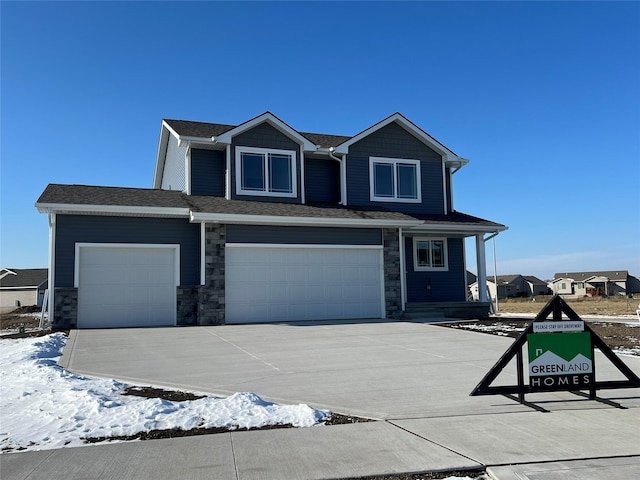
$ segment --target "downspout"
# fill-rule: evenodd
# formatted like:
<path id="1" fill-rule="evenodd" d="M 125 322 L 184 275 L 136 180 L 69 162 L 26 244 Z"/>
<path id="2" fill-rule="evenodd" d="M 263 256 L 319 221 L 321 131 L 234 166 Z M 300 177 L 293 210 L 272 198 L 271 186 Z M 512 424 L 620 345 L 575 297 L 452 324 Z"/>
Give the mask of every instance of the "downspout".
<path id="1" fill-rule="evenodd" d="M 200 285 L 203 286 L 206 284 L 206 226 L 205 222 L 201 222 L 200 225 Z"/>
<path id="2" fill-rule="evenodd" d="M 331 146 L 328 150 L 328 154 L 330 158 L 338 162 L 340 166 L 340 195 L 341 199 L 339 204 L 345 206 L 347 205 L 346 186 L 346 154 L 341 158 L 334 155 L 335 148 Z"/>
<path id="3" fill-rule="evenodd" d="M 401 298 L 401 308 L 404 313 L 406 306 L 406 287 L 404 249 L 404 244 L 402 227 L 398 228 L 399 236 L 399 246 L 400 268 L 400 276 Z"/>
<path id="4" fill-rule="evenodd" d="M 192 181 L 191 176 L 191 141 L 186 141 L 185 160 L 185 192 L 187 195 L 191 195 L 191 185 Z"/>
<path id="5" fill-rule="evenodd" d="M 231 187 L 232 189 L 231 180 L 232 176 L 230 172 L 231 166 L 231 146 L 232 145 L 228 144 L 225 149 L 226 162 L 225 181 L 225 198 L 230 201 L 231 197 Z"/>
<path id="6" fill-rule="evenodd" d="M 301 184 L 300 191 L 301 204 L 306 204 L 305 185 L 305 167 L 304 148 L 301 144 L 299 149 L 300 161 L 300 186 Z M 294 180 L 297 182 L 297 179 Z"/>
<path id="7" fill-rule="evenodd" d="M 443 160 L 441 164 L 442 168 L 442 179 L 443 193 L 444 213 L 446 216 L 449 212 L 448 203 L 447 191 L 446 166 L 444 161 Z"/>
<path id="8" fill-rule="evenodd" d="M 51 327 L 53 327 L 55 316 L 54 291 L 55 291 L 55 251 L 56 213 L 49 210 L 48 214 L 49 232 L 49 253 L 48 276 L 48 295 L 49 323 Z"/>

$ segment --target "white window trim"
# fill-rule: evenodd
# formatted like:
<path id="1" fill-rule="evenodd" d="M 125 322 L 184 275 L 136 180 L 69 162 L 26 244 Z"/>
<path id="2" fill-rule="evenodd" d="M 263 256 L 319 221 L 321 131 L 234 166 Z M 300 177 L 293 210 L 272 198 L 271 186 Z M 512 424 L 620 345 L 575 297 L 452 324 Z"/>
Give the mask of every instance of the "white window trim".
<path id="1" fill-rule="evenodd" d="M 412 203 L 422 203 L 421 190 L 421 160 L 380 157 L 369 157 L 369 164 L 370 201 L 383 202 Z M 417 198 L 413 199 L 409 198 L 387 197 L 379 197 L 375 195 L 375 177 L 374 164 L 388 164 L 393 165 L 394 191 L 395 191 L 397 183 L 397 164 L 408 164 L 416 166 Z M 396 191 L 394 195 L 398 195 Z"/>
<path id="2" fill-rule="evenodd" d="M 235 156 L 236 192 L 237 195 L 265 196 L 274 197 L 280 197 L 297 198 L 297 156 L 295 151 L 289 150 L 270 149 L 250 147 L 236 147 Z M 268 191 L 269 185 L 266 186 L 267 190 L 263 191 L 248 190 L 242 189 L 242 168 L 241 157 L 242 153 L 251 153 L 265 155 L 265 160 L 263 165 L 265 174 L 267 177 L 264 181 L 268 181 L 266 155 L 270 153 L 273 154 L 287 155 L 291 157 L 292 193 L 274 192 Z"/>
<path id="3" fill-rule="evenodd" d="M 441 237 L 413 237 L 413 269 L 418 272 L 425 271 L 448 271 L 448 245 L 447 238 Z M 417 249 L 417 242 L 421 241 L 443 241 L 443 245 L 444 267 L 432 267 L 418 266 Z"/>

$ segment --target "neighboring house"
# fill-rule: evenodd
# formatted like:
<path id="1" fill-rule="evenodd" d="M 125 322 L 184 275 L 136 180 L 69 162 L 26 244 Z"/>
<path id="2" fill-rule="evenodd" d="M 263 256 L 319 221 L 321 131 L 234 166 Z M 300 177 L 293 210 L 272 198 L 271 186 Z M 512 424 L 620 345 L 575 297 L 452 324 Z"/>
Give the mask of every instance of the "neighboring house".
<path id="1" fill-rule="evenodd" d="M 524 276 L 524 278 L 527 283 L 529 288 L 530 296 L 547 295 L 552 293 L 548 286 L 547 282 L 544 281 L 534 276 Z"/>
<path id="2" fill-rule="evenodd" d="M 525 276 L 518 274 L 514 275 L 501 275 L 496 277 L 492 276 L 487 276 L 487 285 L 492 299 L 496 298 L 501 299 L 516 297 L 528 297 L 547 294 L 549 290 L 546 283 L 534 276 Z M 479 299 L 479 291 L 478 282 L 475 282 L 470 285 L 471 296 L 475 300 Z"/>
<path id="3" fill-rule="evenodd" d="M 177 120 L 163 120 L 152 189 L 50 184 L 35 204 L 39 211 L 49 215 L 53 328 L 167 325 L 204 325 L 234 323 L 401 317 L 408 307 L 418 304 L 481 306 L 487 315 L 489 305 L 485 294 L 479 304 L 468 303 L 464 238 L 475 237 L 478 278 L 486 278 L 484 237 L 506 230 L 504 225 L 458 212 L 453 208 L 453 175 L 468 163 L 400 114 L 395 114 L 351 137 L 299 132 L 268 112 L 237 126 Z"/>
<path id="4" fill-rule="evenodd" d="M 549 285 L 555 294 L 578 296 L 600 296 L 623 295 L 636 293 L 640 293 L 640 280 L 636 277 L 629 275 L 628 271 L 624 270 L 616 271 L 580 272 L 572 272 L 556 273 L 553 280 Z"/>
<path id="5" fill-rule="evenodd" d="M 41 307 L 47 286 L 48 272 L 46 268 L 42 269 L 16 269 L 2 268 L 0 271 L 0 312 L 5 313 L 22 306 L 36 306 Z"/>

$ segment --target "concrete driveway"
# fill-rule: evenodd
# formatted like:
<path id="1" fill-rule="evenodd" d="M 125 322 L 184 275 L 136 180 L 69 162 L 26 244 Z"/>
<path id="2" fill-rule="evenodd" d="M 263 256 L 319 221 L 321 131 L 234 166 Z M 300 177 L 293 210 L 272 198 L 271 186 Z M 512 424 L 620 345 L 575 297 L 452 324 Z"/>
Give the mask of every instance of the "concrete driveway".
<path id="1" fill-rule="evenodd" d="M 264 398 L 283 403 L 303 403 L 341 413 L 365 416 L 386 421 L 318 428 L 236 432 L 208 436 L 1 455 L 3 478 L 20 479 L 92 478 L 97 480 L 170 478 L 301 479 L 347 478 L 403 472 L 463 469 L 486 466 L 498 480 L 526 478 L 599 480 L 604 477 L 635 480 L 640 463 L 640 389 L 630 389 L 598 392 L 603 397 L 619 402 L 624 409 L 562 392 L 526 396 L 548 410 L 545 414 L 500 396 L 469 397 L 470 392 L 513 341 L 509 339 L 416 322 L 362 322 L 72 331 L 60 365 L 78 373 L 119 379 L 134 384 L 174 387 L 223 395 L 241 391 L 253 391 Z M 612 380 L 621 378 L 603 357 L 596 358 L 598 380 Z M 515 384 L 515 365 L 509 365 L 497 382 Z M 626 358 L 627 364 L 640 374 L 640 358 Z"/>
<path id="2" fill-rule="evenodd" d="M 281 324 L 202 327 L 93 330 L 73 330 L 60 364 L 75 372 L 118 379 L 130 383 L 159 385 L 225 395 L 240 391 L 251 391 L 269 400 L 285 403 L 306 403 L 318 408 L 327 408 L 337 412 L 382 419 L 425 418 L 507 413 L 532 413 L 531 409 L 500 396 L 469 397 L 472 390 L 511 343 L 512 339 L 440 327 L 433 324 L 371 321 L 367 322 Z M 562 392 L 529 396 L 540 398 L 550 410 L 612 408 L 596 402 L 575 401 L 579 398 Z M 617 378 L 604 357 L 598 363 L 598 380 Z M 500 381 L 513 384 L 516 380 L 515 364 L 505 369 Z M 616 391 L 613 396 L 637 397 L 639 390 Z M 628 398 L 624 406 L 640 407 L 640 398 Z M 630 358 L 630 365 L 640 369 L 640 359 Z"/>

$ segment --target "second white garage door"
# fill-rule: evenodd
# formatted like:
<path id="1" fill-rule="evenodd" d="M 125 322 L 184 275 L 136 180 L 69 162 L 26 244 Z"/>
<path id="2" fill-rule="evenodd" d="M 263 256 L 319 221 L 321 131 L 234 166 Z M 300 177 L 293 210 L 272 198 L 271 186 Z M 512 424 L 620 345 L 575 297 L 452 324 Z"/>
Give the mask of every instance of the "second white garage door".
<path id="1" fill-rule="evenodd" d="M 226 323 L 243 323 L 335 319 L 382 318 L 383 311 L 382 248 L 378 247 L 274 246 L 237 245 L 227 245 L 225 256 L 225 285 Z"/>
<path id="2" fill-rule="evenodd" d="M 139 245 L 77 244 L 76 249 L 76 285 L 78 289 L 78 328 L 104 328 L 176 325 L 176 288 L 179 276 L 179 247 L 175 245 Z"/>

